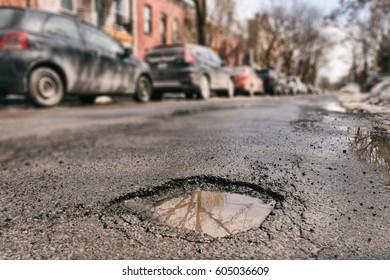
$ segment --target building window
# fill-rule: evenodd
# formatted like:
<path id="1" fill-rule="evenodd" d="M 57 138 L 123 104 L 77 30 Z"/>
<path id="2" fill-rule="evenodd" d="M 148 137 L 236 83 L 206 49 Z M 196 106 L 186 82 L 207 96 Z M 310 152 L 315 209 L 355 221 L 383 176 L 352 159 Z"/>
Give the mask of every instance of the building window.
<path id="1" fill-rule="evenodd" d="M 172 26 L 173 32 L 173 40 L 171 40 L 175 43 L 179 43 L 180 42 L 179 25 L 179 21 L 178 19 L 174 19 L 173 24 L 173 28 Z"/>
<path id="2" fill-rule="evenodd" d="M 161 14 L 160 23 L 160 28 L 161 40 L 161 44 L 166 44 L 167 42 L 167 16 L 163 13 Z"/>
<path id="3" fill-rule="evenodd" d="M 67 11 L 73 12 L 72 13 L 76 11 L 76 9 L 75 5 L 74 0 L 61 0 L 61 8 Z"/>
<path id="4" fill-rule="evenodd" d="M 152 9 L 149 5 L 145 5 L 144 8 L 144 33 L 147 34 L 151 34 L 152 32 Z"/>
<path id="5" fill-rule="evenodd" d="M 124 1 L 122 0 L 116 0 L 116 24 L 118 25 L 122 25 L 124 24 L 125 10 L 124 5 Z"/>

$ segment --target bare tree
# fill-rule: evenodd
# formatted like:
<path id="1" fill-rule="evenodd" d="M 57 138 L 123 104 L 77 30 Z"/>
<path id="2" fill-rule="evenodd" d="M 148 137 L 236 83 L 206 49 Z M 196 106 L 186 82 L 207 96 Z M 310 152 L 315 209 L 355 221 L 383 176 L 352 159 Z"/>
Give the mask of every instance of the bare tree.
<path id="1" fill-rule="evenodd" d="M 214 1 L 212 6 L 210 8 L 209 18 L 207 26 L 208 35 L 207 38 L 207 45 L 217 51 L 222 58 L 231 64 L 237 64 L 237 55 L 244 46 L 243 43 L 245 41 L 243 37 L 244 29 L 241 23 L 236 18 L 236 4 L 235 0 L 225 0 L 223 1 Z"/>
<path id="2" fill-rule="evenodd" d="M 332 12 L 329 18 L 336 21 L 343 16 L 348 18 L 348 26 L 351 30 L 352 38 L 361 51 L 356 63 L 360 65 L 362 78 L 361 83 L 363 83 L 367 77 L 370 66 L 370 59 L 373 60 L 375 65 L 379 67 L 379 71 L 383 72 L 390 73 L 390 1 L 386 0 L 361 0 L 357 1 L 347 0 L 342 0 L 340 4 L 339 8 Z"/>
<path id="3" fill-rule="evenodd" d="M 197 22 L 198 43 L 202 45 L 206 45 L 206 33 L 207 13 L 207 1 L 205 0 L 193 0 L 195 6 Z"/>
<path id="4" fill-rule="evenodd" d="M 326 49 L 327 43 L 327 39 L 321 34 L 320 30 L 322 22 L 322 14 L 315 8 L 302 2 L 294 2 L 294 5 L 289 6 L 273 5 L 265 14 L 258 16 L 258 21 L 255 25 L 254 32 L 260 32 L 260 34 L 252 45 L 256 47 L 257 52 L 255 55 L 260 65 L 267 67 L 275 66 L 277 58 L 282 58 L 282 71 L 289 75 L 299 75 L 304 81 L 312 83 L 316 80 L 318 61 Z"/>

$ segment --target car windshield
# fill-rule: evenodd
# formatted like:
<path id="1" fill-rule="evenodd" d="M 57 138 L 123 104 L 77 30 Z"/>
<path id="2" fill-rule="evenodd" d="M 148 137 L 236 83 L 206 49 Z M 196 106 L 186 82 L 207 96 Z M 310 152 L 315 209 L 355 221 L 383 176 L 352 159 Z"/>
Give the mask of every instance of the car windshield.
<path id="1" fill-rule="evenodd" d="M 3 29 L 8 28 L 15 24 L 22 17 L 23 13 L 24 12 L 22 10 L 10 9 L 5 8 L 7 9 L 0 9 L 0 29 Z"/>

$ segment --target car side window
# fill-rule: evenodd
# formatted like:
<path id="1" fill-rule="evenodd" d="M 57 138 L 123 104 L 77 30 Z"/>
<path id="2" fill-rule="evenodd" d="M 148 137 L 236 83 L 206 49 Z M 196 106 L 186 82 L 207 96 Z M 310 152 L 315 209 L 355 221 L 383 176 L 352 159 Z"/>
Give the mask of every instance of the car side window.
<path id="1" fill-rule="evenodd" d="M 117 43 L 117 42 L 107 35 L 101 31 L 93 27 L 83 24 L 81 24 L 81 28 L 83 36 L 86 42 L 91 45 L 97 47 L 101 48 L 114 54 L 119 55 L 123 54 L 124 51 L 121 45 Z"/>
<path id="2" fill-rule="evenodd" d="M 64 17 L 56 16 L 52 16 L 47 19 L 43 26 L 43 32 L 52 35 L 66 38 L 70 38 L 74 39 L 79 40 L 80 38 L 77 26 L 75 22 L 71 19 L 66 18 Z"/>
<path id="3" fill-rule="evenodd" d="M 212 60 L 214 64 L 219 66 L 223 63 L 222 62 L 218 55 L 212 51 L 210 51 L 210 55 Z"/>

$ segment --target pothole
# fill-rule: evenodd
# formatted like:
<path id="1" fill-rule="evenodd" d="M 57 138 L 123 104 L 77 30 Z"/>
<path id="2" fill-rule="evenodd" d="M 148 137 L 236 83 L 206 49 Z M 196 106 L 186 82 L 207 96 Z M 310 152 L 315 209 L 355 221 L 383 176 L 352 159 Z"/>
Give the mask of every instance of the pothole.
<path id="1" fill-rule="evenodd" d="M 291 124 L 297 128 L 311 129 L 317 127 L 318 125 L 318 121 L 314 120 L 306 119 L 302 119 L 294 122 Z"/>
<path id="2" fill-rule="evenodd" d="M 113 201 L 110 207 L 111 214 L 120 215 L 124 221 L 130 220 L 128 216 L 136 216 L 148 230 L 158 228 L 159 234 L 163 231 L 172 231 L 164 234 L 171 236 L 171 232 L 180 233 L 186 232 L 190 235 L 199 234 L 214 237 L 223 237 L 260 228 L 262 224 L 273 211 L 278 208 L 283 200 L 282 196 L 260 186 L 244 182 L 237 182 L 215 177 L 204 176 L 173 180 L 162 186 L 158 186 L 131 193 Z"/>
<path id="3" fill-rule="evenodd" d="M 7 150 L 0 149 L 0 163 L 4 163 L 12 160 L 16 158 L 17 156 L 21 151 L 21 149 L 19 148 L 15 148 L 11 149 L 7 149 Z"/>

